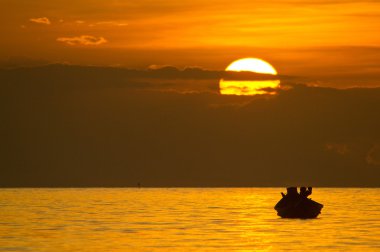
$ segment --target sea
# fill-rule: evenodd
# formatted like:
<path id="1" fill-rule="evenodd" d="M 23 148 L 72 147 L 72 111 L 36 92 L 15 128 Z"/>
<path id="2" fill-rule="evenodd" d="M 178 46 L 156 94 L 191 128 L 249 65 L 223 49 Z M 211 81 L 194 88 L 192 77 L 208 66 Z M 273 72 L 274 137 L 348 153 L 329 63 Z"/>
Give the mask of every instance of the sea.
<path id="1" fill-rule="evenodd" d="M 87 251 L 91 252 L 110 251 L 380 251 L 380 189 L 346 188 L 313 188 L 312 199 L 324 205 L 321 215 L 315 219 L 283 219 L 277 216 L 274 206 L 281 197 L 281 191 L 285 192 L 285 188 L 87 188 L 53 189 L 0 189 L 0 251 L 52 251 L 57 252 L 70 251 Z"/>

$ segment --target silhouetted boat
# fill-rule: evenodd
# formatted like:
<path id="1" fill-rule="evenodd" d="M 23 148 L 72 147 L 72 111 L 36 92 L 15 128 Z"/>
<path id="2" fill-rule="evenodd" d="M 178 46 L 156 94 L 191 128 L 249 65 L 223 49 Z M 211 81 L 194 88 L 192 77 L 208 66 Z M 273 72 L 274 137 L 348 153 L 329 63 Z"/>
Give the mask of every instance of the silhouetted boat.
<path id="1" fill-rule="evenodd" d="M 304 197 L 298 194 L 289 194 L 283 196 L 283 198 L 276 204 L 274 208 L 277 212 L 278 216 L 285 218 L 316 218 L 321 212 L 323 205 L 306 197 Z"/>

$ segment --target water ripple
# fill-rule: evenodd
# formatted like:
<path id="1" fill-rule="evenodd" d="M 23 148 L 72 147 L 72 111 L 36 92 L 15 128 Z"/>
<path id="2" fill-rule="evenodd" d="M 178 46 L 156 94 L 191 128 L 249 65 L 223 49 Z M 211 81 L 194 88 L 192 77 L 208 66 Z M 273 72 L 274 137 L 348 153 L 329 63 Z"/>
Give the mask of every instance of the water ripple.
<path id="1" fill-rule="evenodd" d="M 380 189 L 318 189 L 314 190 L 313 199 L 326 205 L 319 218 L 312 220 L 282 219 L 276 216 L 273 206 L 279 199 L 281 189 L 276 188 L 180 189 L 102 189 L 0 189 L 0 251 L 174 251 L 212 251 L 216 250 L 237 251 L 247 250 L 264 251 L 376 251 L 380 250 Z"/>

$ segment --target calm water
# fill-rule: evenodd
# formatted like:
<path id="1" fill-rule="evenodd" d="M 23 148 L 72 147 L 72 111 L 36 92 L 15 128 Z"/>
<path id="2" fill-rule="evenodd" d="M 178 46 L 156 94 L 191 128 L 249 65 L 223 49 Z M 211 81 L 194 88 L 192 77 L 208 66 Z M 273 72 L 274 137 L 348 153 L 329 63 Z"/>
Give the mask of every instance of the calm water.
<path id="1" fill-rule="evenodd" d="M 280 198 L 281 188 L 234 188 L 232 189 L 0 189 L 0 251 L 184 251 L 213 251 L 217 250 L 234 251 L 315 251 L 319 250 L 330 251 L 380 251 L 380 189 L 325 189 L 314 188 L 312 198 L 326 205 L 319 218 L 312 220 L 282 219 L 276 216 L 273 206 Z"/>

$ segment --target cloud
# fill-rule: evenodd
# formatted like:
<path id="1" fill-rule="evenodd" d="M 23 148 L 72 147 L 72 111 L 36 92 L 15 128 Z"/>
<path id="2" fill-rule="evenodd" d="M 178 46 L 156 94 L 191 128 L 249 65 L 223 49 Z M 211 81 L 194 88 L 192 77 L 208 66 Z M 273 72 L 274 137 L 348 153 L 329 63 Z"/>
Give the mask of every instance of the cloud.
<path id="1" fill-rule="evenodd" d="M 81 186 L 124 186 L 133 185 L 142 179 L 147 186 L 279 186 L 289 183 L 308 183 L 317 186 L 380 186 L 380 166 L 368 165 L 366 161 L 373 163 L 380 161 L 380 144 L 379 119 L 377 115 L 380 107 L 380 89 L 337 89 L 316 87 L 296 86 L 269 98 L 217 95 L 218 79 L 209 79 L 210 73 L 204 70 L 205 79 L 200 79 L 202 70 L 190 71 L 197 74 L 197 78 L 190 79 L 189 72 L 184 70 L 131 70 L 118 68 L 91 67 L 64 65 L 51 65 L 35 68 L 22 68 L 0 71 L 0 82 L 13 84 L 0 86 L 0 107 L 5 108 L 4 119 L 3 155 L 0 159 L 0 166 L 6 168 L 0 177 L 0 186 Z M 46 116 L 54 117 L 49 123 L 46 129 Z M 212 86 L 216 92 L 201 92 Z M 336 152 L 345 152 L 348 147 L 348 152 L 343 156 Z M 31 127 L 19 127 L 24 124 Z"/>
<path id="2" fill-rule="evenodd" d="M 90 46 L 94 46 L 104 44 L 108 42 L 104 37 L 97 37 L 89 35 L 80 35 L 82 36 L 72 37 L 61 37 L 57 38 L 58 43 L 59 42 L 62 42 L 68 45 L 72 46 L 81 45 Z"/>
<path id="3" fill-rule="evenodd" d="M 124 27 L 130 25 L 126 22 L 122 21 L 98 21 L 100 22 L 91 23 L 88 25 L 89 27 L 102 26 L 111 26 L 120 27 Z"/>
<path id="4" fill-rule="evenodd" d="M 370 165 L 380 165 L 380 145 L 374 145 L 368 152 L 366 158 L 367 163 Z"/>
<path id="5" fill-rule="evenodd" d="M 331 151 L 336 153 L 340 155 L 344 155 L 348 153 L 349 152 L 349 148 L 347 144 L 339 143 L 327 143 L 325 146 L 325 148 L 327 151 Z"/>
<path id="6" fill-rule="evenodd" d="M 155 70 L 163 68 L 171 67 L 175 67 L 171 65 L 163 65 L 153 64 L 149 66 L 148 65 L 148 69 Z"/>
<path id="7" fill-rule="evenodd" d="M 209 70 L 198 67 L 187 67 L 180 69 L 176 67 L 168 65 L 151 65 L 146 69 L 130 69 L 119 67 L 94 67 L 102 78 L 97 77 L 93 78 L 92 71 L 86 72 L 89 68 L 85 66 L 78 66 L 67 64 L 58 64 L 47 64 L 41 67 L 41 71 L 54 72 L 64 72 L 68 74 L 74 73 L 80 71 L 88 77 L 90 82 L 94 80 L 96 82 L 101 79 L 106 78 L 117 86 L 131 88 L 143 88 L 150 91 L 171 92 L 184 94 L 205 93 L 219 94 L 219 82 L 221 78 L 246 79 L 255 81 L 267 78 L 267 75 L 262 76 L 256 73 L 236 72 L 238 73 L 226 73 L 225 71 Z M 214 108 L 230 106 L 237 107 L 244 107 L 246 104 L 245 100 L 242 105 L 241 102 L 228 101 L 228 105 L 216 103 L 210 106 Z M 61 38 L 60 42 L 63 42 L 71 46 L 82 45 L 77 39 L 70 38 L 69 40 Z M 262 88 L 261 90 L 273 93 L 280 92 L 280 89 L 268 89 Z M 10 66 L 6 61 L 3 68 L 17 68 L 16 62 Z M 284 91 L 294 87 L 284 84 L 285 89 L 281 88 Z M 26 66 L 21 64 L 20 67 Z"/>
<path id="8" fill-rule="evenodd" d="M 111 21 L 101 21 L 103 22 L 98 22 L 94 24 L 97 25 L 103 25 L 118 26 L 128 26 L 128 23 L 123 22 Z"/>
<path id="9" fill-rule="evenodd" d="M 41 17 L 39 18 L 30 18 L 29 21 L 35 23 L 39 24 L 50 25 L 51 23 L 51 21 L 46 17 Z"/>

